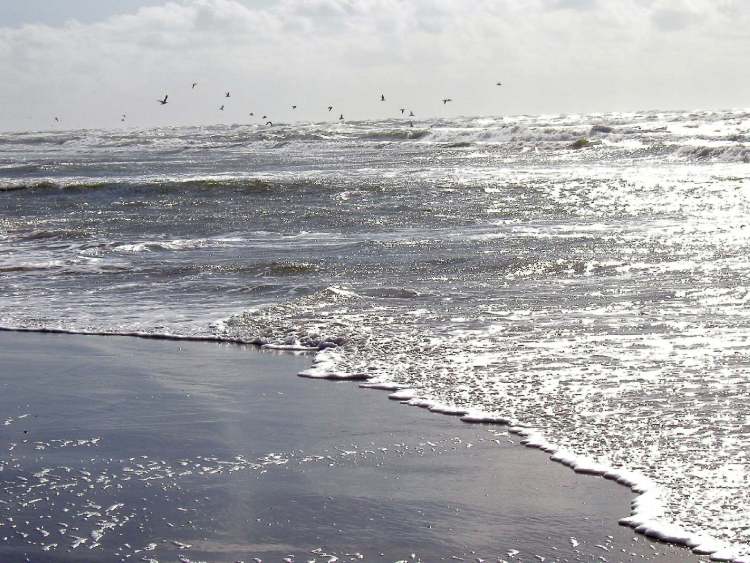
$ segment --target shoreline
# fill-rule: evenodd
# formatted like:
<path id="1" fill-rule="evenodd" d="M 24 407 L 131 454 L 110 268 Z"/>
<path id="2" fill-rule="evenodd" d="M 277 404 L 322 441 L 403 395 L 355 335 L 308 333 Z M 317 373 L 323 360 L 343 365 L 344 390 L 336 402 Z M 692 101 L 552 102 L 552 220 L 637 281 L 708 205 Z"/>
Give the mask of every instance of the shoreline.
<path id="1" fill-rule="evenodd" d="M 690 532 L 677 525 L 659 520 L 658 515 L 660 507 L 659 488 L 650 478 L 638 473 L 605 465 L 584 456 L 575 454 L 548 441 L 542 433 L 513 419 L 492 413 L 460 408 L 419 397 L 416 389 L 390 383 L 361 383 L 358 387 L 390 391 L 388 398 L 404 405 L 419 407 L 433 413 L 456 417 L 467 424 L 490 424 L 505 427 L 511 433 L 521 437 L 520 444 L 546 453 L 551 461 L 558 463 L 581 475 L 604 478 L 629 489 L 634 496 L 629 514 L 618 519 L 618 524 L 631 528 L 635 533 L 657 541 L 687 548 L 697 556 L 709 556 L 710 560 L 734 563 L 750 563 L 750 554 L 739 554 L 739 547 L 696 532 Z M 348 377 L 328 374 L 323 370 L 316 369 L 316 363 L 327 364 L 327 360 L 315 358 L 312 367 L 297 375 L 315 379 L 354 380 L 364 379 L 356 375 Z"/>
<path id="2" fill-rule="evenodd" d="M 400 428 L 405 424 L 413 424 L 424 425 L 424 428 L 431 430 L 441 428 L 451 434 L 461 434 L 466 433 L 473 434 L 476 440 L 476 435 L 485 435 L 489 432 L 497 437 L 494 438 L 500 451 L 492 450 L 486 450 L 481 455 L 487 455 L 490 460 L 494 459 L 499 466 L 507 465 L 507 460 L 503 460 L 503 453 L 508 453 L 513 457 L 523 457 L 525 460 L 525 464 L 520 472 L 516 471 L 514 479 L 522 479 L 523 475 L 532 472 L 540 472 L 544 475 L 545 472 L 549 472 L 551 468 L 559 467 L 559 464 L 552 464 L 548 461 L 545 463 L 540 463 L 542 460 L 532 450 L 525 448 L 517 449 L 517 443 L 507 431 L 501 427 L 496 425 L 456 425 L 454 421 L 447 417 L 433 417 L 422 409 L 409 409 L 406 411 L 394 412 L 394 416 L 399 419 L 395 424 Z M 595 540 L 585 537 L 585 534 L 570 535 L 567 547 L 574 551 L 581 545 L 590 545 L 594 552 L 599 551 L 605 548 L 609 551 L 614 549 L 617 544 L 614 542 L 620 542 L 619 549 L 624 553 L 628 550 L 632 550 L 636 546 L 644 549 L 648 547 L 648 551 L 640 554 L 644 557 L 647 555 L 658 556 L 658 561 L 685 561 L 687 557 L 692 557 L 689 551 L 682 548 L 666 544 L 646 542 L 646 540 L 638 541 L 637 537 L 629 529 L 616 526 L 615 519 L 611 519 L 611 514 L 605 520 L 600 523 L 602 527 L 611 531 L 612 533 L 602 535 L 598 543 L 593 543 Z M 360 404 L 355 407 L 352 414 L 358 418 L 364 418 L 363 422 L 367 425 L 367 418 L 363 416 L 360 407 L 363 407 L 369 403 L 366 398 L 366 394 L 362 393 L 356 386 L 332 383 L 333 389 L 325 389 L 328 387 L 314 382 L 312 387 L 299 385 L 299 380 L 287 377 L 292 373 L 276 373 L 274 377 L 280 377 L 286 380 L 284 383 L 290 388 L 285 393 L 290 391 L 294 388 L 303 388 L 307 391 L 320 395 L 319 400 L 324 401 L 326 396 L 331 395 L 334 391 L 337 395 L 341 393 L 345 394 L 348 402 Z M 556 489 L 553 493 L 557 495 L 563 493 L 566 487 L 575 487 L 581 489 L 588 494 L 601 495 L 602 491 L 606 491 L 610 486 L 603 481 L 596 482 L 588 479 L 584 480 L 579 476 L 560 467 L 560 471 L 564 474 L 556 475 L 554 479 L 547 475 L 540 478 L 546 488 Z M 117 351 L 120 347 L 117 343 L 122 342 L 125 348 L 133 348 L 138 349 L 144 347 L 132 344 L 138 341 L 134 339 L 128 344 L 126 339 L 111 339 L 108 343 L 106 338 L 101 339 L 87 336 L 73 337 L 75 336 L 54 336 L 39 334 L 36 340 L 53 339 L 61 338 L 53 344 L 62 344 L 62 348 L 67 348 L 74 347 L 87 340 L 98 341 L 93 345 L 95 349 L 107 351 L 105 356 Z M 271 354 L 263 353 L 257 354 L 257 351 L 253 348 L 245 350 L 241 347 L 231 345 L 229 348 L 219 345 L 216 347 L 210 347 L 222 349 L 219 353 L 222 358 L 225 354 L 238 355 L 242 355 L 241 360 L 249 360 L 248 356 L 273 356 L 273 363 L 281 364 L 281 359 L 288 360 L 287 365 L 309 365 L 310 362 L 306 360 L 300 363 L 300 358 L 295 358 L 293 355 L 276 352 Z M 388 413 L 393 409 L 388 405 L 392 405 L 393 408 L 400 406 L 393 402 L 387 401 L 381 401 L 380 404 L 369 407 L 373 409 L 373 416 L 383 416 L 383 412 Z M 537 541 L 535 545 L 537 547 L 536 551 L 546 551 L 548 557 L 562 550 L 562 546 L 556 545 L 545 544 Z M 257 462 L 250 462 L 248 456 L 244 457 L 243 462 L 238 465 L 235 458 L 235 467 L 239 467 L 238 472 L 247 471 L 258 471 Z M 34 346 L 34 342 L 25 342 L 26 338 L 15 339 L 11 338 L 7 338 L 8 332 L 4 332 L 0 337 L 6 340 L 16 341 L 13 347 L 15 349 L 31 345 L 32 348 L 41 348 L 44 346 Z M 195 344 L 187 344 L 190 353 L 197 353 L 198 357 L 209 352 L 208 347 L 197 343 Z M 495 508 L 498 512 L 503 510 L 502 506 L 522 501 L 515 494 L 503 499 Z M 410 455 L 407 448 L 400 453 L 398 457 L 406 459 L 411 463 L 422 462 L 421 458 L 425 452 L 412 459 Z M 609 492 L 605 492 L 604 497 L 596 500 L 596 502 L 600 502 L 610 496 L 629 497 L 629 493 L 626 493 L 624 489 L 618 487 L 621 493 L 613 491 Z M 260 471 L 269 471 L 269 468 L 275 468 L 280 460 L 267 459 L 260 464 L 261 468 Z M 155 338 L 153 343 L 160 351 L 165 345 L 173 347 L 177 345 L 178 350 L 182 352 L 184 349 L 177 343 L 166 341 L 159 343 Z M 554 515 L 545 525 L 549 528 L 553 528 L 560 525 L 560 515 Z M 402 478 L 404 474 L 398 472 L 390 473 L 384 469 L 377 470 L 385 473 L 386 478 L 398 480 Z M 465 455 L 462 452 L 455 461 L 464 471 L 470 469 L 465 466 L 465 460 L 461 458 Z M 382 468 L 386 463 L 382 460 L 378 460 L 374 467 L 368 467 L 367 470 L 371 471 L 378 467 Z M 342 455 L 345 457 L 355 455 L 349 450 L 345 448 L 339 448 L 348 453 L 345 454 L 339 452 L 335 455 Z M 0 361 L 7 363 L 7 358 L 8 352 L 4 352 L 0 357 Z M 166 364 L 175 363 L 179 364 L 175 358 L 167 358 Z M 581 499 L 574 498 L 565 500 L 565 503 L 575 502 Z M 176 540 L 177 544 L 172 543 L 175 546 L 188 544 L 180 540 Z M 164 426 L 168 434 L 172 434 L 171 426 Z M 505 556 L 512 558 L 509 554 L 515 549 L 511 548 L 506 552 Z M 92 448 L 102 447 L 100 446 L 92 445 L 85 445 L 81 447 Z M 317 422 L 313 419 L 306 419 L 308 424 Z M 331 450 L 329 447 L 329 458 L 330 456 L 330 451 L 337 451 L 338 445 Z M 570 521 L 567 525 L 575 529 L 575 525 Z M 59 350 L 54 353 L 58 354 L 54 361 L 59 361 Z M 156 436 L 152 438 L 158 442 L 161 441 L 160 437 Z M 4 552 L 3 544 L 0 544 L 0 553 Z M 320 467 L 315 468 L 314 470 L 326 472 Z M 3 536 L 4 529 L 0 527 L 0 536 Z M 308 399 L 302 401 L 303 405 L 308 405 Z M 334 399 L 334 406 L 342 408 Z M 318 405 L 310 405 L 311 409 L 315 409 Z M 2 475 L 8 476 L 6 463 L 6 470 Z M 314 436 L 307 436 L 307 439 L 313 440 Z M 389 448 L 393 449 L 393 446 L 382 446 L 387 449 Z M 448 455 L 445 452 L 437 456 L 440 460 L 440 455 Z M 513 453 L 513 447 L 520 451 Z M 480 437 L 480 442 L 488 442 Z M 431 467 L 429 471 L 434 471 L 436 467 Z M 79 552 L 77 547 L 75 551 L 78 557 Z M 4 382 L 3 387 L 7 387 L 8 383 Z M 558 473 L 556 469 L 552 469 L 553 473 Z M 13 421 L 12 428 L 18 421 Z M 237 444 L 232 444 L 231 451 Z M 523 543 L 519 538 L 516 543 Z M 358 492 L 361 486 L 360 483 L 357 487 Z M 548 532 L 554 532 L 554 529 L 549 529 Z M 449 553 L 445 552 L 444 555 L 449 557 Z M 542 518 L 538 514 L 534 518 Z M 450 447 L 445 451 L 450 453 Z M 526 483 L 526 487 L 529 487 L 530 483 Z M 440 493 L 436 497 L 440 500 Z M 507 445 L 511 440 L 513 444 Z M 149 341 L 143 340 L 142 344 Z M 367 454 L 363 457 L 367 460 Z M 360 462 L 363 466 L 366 462 Z M 544 508 L 540 512 L 545 513 Z M 219 549 L 215 545 L 213 549 Z M 437 444 L 438 442 L 427 441 Z M 547 535 L 548 541 L 551 536 Z M 523 549 L 518 552 L 524 553 Z M 89 437 L 89 440 L 96 439 Z M 324 424 L 322 428 L 327 428 Z M 446 443 L 451 443 L 449 439 Z M 323 476 L 323 481 L 325 481 L 325 476 Z M 582 522 L 578 520 L 578 525 Z M 628 536 L 632 536 L 628 541 Z M 226 447 L 227 443 L 222 445 Z M 289 462 L 288 458 L 287 461 L 284 465 Z M 420 541 L 425 540 L 422 537 Z M 696 561 L 701 559 L 695 558 Z M 478 445 L 477 441 L 474 445 Z M 441 450 L 438 446 L 437 450 Z M 312 549 L 316 548 L 312 545 Z M 579 545 L 572 545 L 575 543 Z M 423 549 L 430 549 L 426 547 Z"/>
<path id="3" fill-rule="evenodd" d="M 522 437 L 521 444 L 533 449 L 538 449 L 550 454 L 550 459 L 571 469 L 576 473 L 608 479 L 628 488 L 634 496 L 630 513 L 619 518 L 617 523 L 631 528 L 637 533 L 651 539 L 689 548 L 695 555 L 708 555 L 713 560 L 734 563 L 750 563 L 750 557 L 738 553 L 736 547 L 702 534 L 689 532 L 669 522 L 663 522 L 651 516 L 659 509 L 658 488 L 648 477 L 629 471 L 610 467 L 570 452 L 551 443 L 539 432 L 515 421 L 495 414 L 456 408 L 418 397 L 415 391 L 396 384 L 367 383 L 370 378 L 365 374 L 339 374 L 325 370 L 328 362 L 317 355 L 325 350 L 293 345 L 288 346 L 268 345 L 247 339 L 216 336 L 186 336 L 163 333 L 95 331 L 81 331 L 52 328 L 22 328 L 0 327 L 0 333 L 9 332 L 114 337 L 121 336 L 151 340 L 222 343 L 253 347 L 259 350 L 298 352 L 315 355 L 309 367 L 295 374 L 303 378 L 360 382 L 359 387 L 391 392 L 387 398 L 409 406 L 417 406 L 434 413 L 458 417 L 462 422 L 492 424 L 507 427 L 510 432 Z"/>

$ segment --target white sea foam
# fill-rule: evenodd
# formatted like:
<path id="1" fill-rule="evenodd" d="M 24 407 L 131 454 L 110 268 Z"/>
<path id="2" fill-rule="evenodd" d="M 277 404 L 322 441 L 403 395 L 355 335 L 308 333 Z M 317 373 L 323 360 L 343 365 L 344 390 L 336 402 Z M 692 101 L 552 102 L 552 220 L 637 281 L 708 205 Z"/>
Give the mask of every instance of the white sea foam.
<path id="1" fill-rule="evenodd" d="M 388 397 L 408 405 L 426 408 L 436 412 L 457 415 L 467 422 L 511 423 L 511 431 L 521 435 L 523 444 L 551 453 L 551 458 L 580 473 L 603 476 L 629 487 L 638 495 L 633 502 L 633 513 L 622 518 L 621 522 L 650 537 L 688 546 L 702 552 L 723 554 L 731 547 L 726 538 L 713 537 L 697 528 L 673 523 L 673 490 L 658 483 L 659 472 L 633 471 L 606 458 L 606 450 L 596 457 L 580 453 L 580 447 L 563 434 L 548 439 L 545 432 L 518 425 L 517 419 L 524 420 L 523 414 L 477 410 L 474 405 L 478 399 L 467 399 L 466 394 L 453 395 L 459 402 L 446 401 L 443 393 L 433 387 L 435 380 L 410 376 L 405 372 L 393 372 L 394 360 L 388 363 L 389 373 L 357 360 L 350 352 L 354 351 L 370 361 L 381 361 L 378 354 L 372 355 L 368 348 L 359 348 L 359 342 L 372 346 L 372 333 L 369 329 L 366 337 L 354 328 L 379 326 L 371 315 L 391 317 L 378 303 L 370 314 L 364 310 L 371 302 L 354 291 L 335 290 L 304 303 L 294 303 L 293 310 L 297 319 L 308 317 L 316 320 L 310 326 L 315 333 L 323 335 L 330 329 L 323 314 L 329 302 L 335 303 L 338 319 L 351 318 L 353 324 L 346 324 L 347 336 L 333 333 L 343 346 L 321 350 L 310 373 L 315 377 L 352 378 L 370 378 L 371 382 L 364 385 L 392 390 Z M 436 340 L 441 345 L 428 348 L 439 357 L 430 369 L 442 369 L 451 350 L 461 347 L 464 351 L 453 356 L 449 363 L 464 373 L 462 365 L 472 369 L 495 369 L 497 356 L 483 349 L 481 333 L 470 330 L 452 330 L 452 335 L 461 335 L 456 343 L 442 336 Z M 230 321 L 228 330 L 241 326 L 248 331 L 248 322 L 262 326 L 277 313 L 272 310 L 256 311 L 253 318 L 245 317 Z M 392 360 L 410 357 L 424 359 L 410 348 L 397 353 L 388 343 L 385 348 L 391 348 Z M 569 406 L 556 399 L 550 405 L 562 414 L 562 409 L 569 413 Z M 551 387 L 544 393 L 551 401 L 558 388 Z M 398 328 L 388 325 L 394 334 L 402 334 L 405 328 L 399 324 Z M 535 392 L 522 386 L 515 386 L 515 393 Z M 469 319 L 452 317 L 452 323 L 470 323 Z M 526 342 L 526 346 L 539 349 L 539 343 Z M 500 317 L 510 320 L 513 315 L 506 312 Z M 409 387 L 409 382 L 419 382 L 421 387 Z M 561 437 L 569 445 L 563 445 L 558 441 Z M 404 367 L 411 369 L 409 362 Z"/>
<path id="2" fill-rule="evenodd" d="M 147 252 L 156 251 L 189 250 L 225 246 L 244 242 L 242 238 L 199 238 L 197 239 L 187 239 L 157 240 L 134 243 L 122 244 L 117 244 L 113 246 L 113 251 L 124 252 Z"/>
<path id="3" fill-rule="evenodd" d="M 551 454 L 550 459 L 567 466 L 579 473 L 597 476 L 603 476 L 630 488 L 637 496 L 632 500 L 632 514 L 619 520 L 620 524 L 629 526 L 639 533 L 651 538 L 688 547 L 698 554 L 710 555 L 713 561 L 730 561 L 736 563 L 747 563 L 748 558 L 742 557 L 738 548 L 730 546 L 725 542 L 704 534 L 689 531 L 668 521 L 660 520 L 664 513 L 664 507 L 661 500 L 662 489 L 649 478 L 639 473 L 621 469 L 616 469 L 557 447 L 536 430 L 519 426 L 510 426 L 508 431 L 523 436 L 521 444 L 531 448 L 537 448 Z M 510 424 L 509 420 L 499 416 L 482 413 L 467 413 L 465 409 L 438 404 L 428 399 L 417 399 L 417 391 L 413 389 L 403 389 L 387 396 L 391 399 L 400 401 L 405 405 L 427 408 L 433 412 L 444 414 L 463 414 L 462 419 L 466 422 L 475 422 L 502 424 Z M 372 388 L 389 389 L 389 384 L 360 384 Z M 578 545 L 577 539 L 570 538 L 574 548 Z"/>

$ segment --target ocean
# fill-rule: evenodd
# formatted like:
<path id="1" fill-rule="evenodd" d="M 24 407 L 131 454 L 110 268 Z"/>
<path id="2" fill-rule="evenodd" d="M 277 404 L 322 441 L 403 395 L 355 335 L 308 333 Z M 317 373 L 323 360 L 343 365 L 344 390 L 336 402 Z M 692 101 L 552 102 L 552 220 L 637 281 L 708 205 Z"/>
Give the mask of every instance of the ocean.
<path id="1" fill-rule="evenodd" d="M 645 534 L 690 546 L 724 560 L 750 561 L 750 218 L 750 113 L 743 111 L 647 111 L 630 113 L 460 118 L 409 122 L 405 120 L 109 130 L 0 133 L 0 324 L 3 328 L 101 334 L 132 334 L 248 342 L 276 348 L 314 351 L 314 364 L 303 376 L 353 379 L 393 391 L 396 399 L 468 420 L 502 422 L 577 471 L 601 475 L 630 485 L 638 495 L 622 522 Z"/>

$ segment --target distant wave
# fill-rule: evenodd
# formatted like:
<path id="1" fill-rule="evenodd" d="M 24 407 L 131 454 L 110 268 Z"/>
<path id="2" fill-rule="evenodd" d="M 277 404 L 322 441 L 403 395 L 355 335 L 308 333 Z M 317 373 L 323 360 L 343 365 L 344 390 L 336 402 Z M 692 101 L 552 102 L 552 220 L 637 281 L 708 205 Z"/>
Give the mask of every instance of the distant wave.
<path id="1" fill-rule="evenodd" d="M 28 182 L 14 182 L 0 183 L 0 192 L 5 192 L 19 190 L 34 190 L 57 189 L 92 189 L 101 188 L 113 185 L 115 184 L 111 182 L 101 181 L 72 181 L 39 180 Z"/>
<path id="2" fill-rule="evenodd" d="M 298 150 L 300 144 L 330 145 L 331 147 L 372 143 L 406 143 L 433 144 L 448 148 L 466 148 L 475 145 L 499 146 L 511 156 L 530 150 L 559 151 L 564 157 L 575 143 L 587 149 L 597 148 L 598 153 L 614 159 L 620 154 L 629 157 L 668 156 L 683 159 L 748 162 L 750 150 L 744 143 L 749 135 L 736 124 L 737 115 L 730 113 L 714 124 L 700 128 L 684 115 L 652 113 L 642 115 L 634 123 L 632 115 L 616 114 L 571 117 L 559 116 L 538 117 L 522 116 L 503 118 L 457 118 L 450 120 L 415 121 L 413 127 L 404 119 L 334 123 L 283 124 L 272 127 L 253 125 L 205 128 L 196 127 L 144 130 L 126 132 L 90 131 L 36 133 L 0 135 L 0 152 L 5 144 L 11 157 L 18 153 L 19 145 L 36 146 L 40 152 L 46 151 L 43 145 L 58 146 L 76 142 L 73 148 L 110 149 L 116 154 L 129 156 L 123 163 L 127 167 L 133 154 L 136 158 L 167 155 L 191 154 L 213 150 L 231 154 L 258 146 L 271 151 Z M 8 166 L 0 167 L 0 174 L 31 174 L 40 171 L 36 164 L 9 162 Z M 49 187 L 48 183 L 70 184 L 53 179 L 41 179 L 19 187 Z M 0 189 L 20 189 L 17 184 L 0 185 Z M 54 153 L 67 150 L 54 148 Z"/>
<path id="3" fill-rule="evenodd" d="M 31 173 L 39 171 L 41 168 L 41 166 L 37 164 L 22 163 L 20 164 L 16 164 L 4 165 L 0 166 L 0 174 L 5 174 L 9 173 L 13 174 L 24 173 Z"/>
<path id="4" fill-rule="evenodd" d="M 429 137 L 430 133 L 429 129 L 410 129 L 403 128 L 401 129 L 386 129 L 369 133 L 363 136 L 364 139 L 377 141 L 388 140 L 416 140 Z"/>
<path id="5" fill-rule="evenodd" d="M 29 133 L 27 134 L 6 134 L 0 135 L 0 146 L 4 144 L 13 145 L 41 145 L 45 144 L 54 145 L 62 145 L 72 141 L 79 140 L 85 136 L 81 134 L 59 133 L 50 133 L 46 134 L 42 133 L 36 134 Z"/>
<path id="6" fill-rule="evenodd" d="M 63 262 L 56 260 L 51 261 L 31 263 L 27 262 L 12 264 L 0 264 L 0 273 L 25 272 L 43 271 L 44 270 L 57 269 L 63 267 Z"/>
<path id="7" fill-rule="evenodd" d="M 35 229 L 27 232 L 17 231 L 14 233 L 17 241 L 31 241 L 54 240 L 67 240 L 78 237 L 86 237 L 90 235 L 90 231 L 83 229 Z"/>
<path id="8" fill-rule="evenodd" d="M 375 142 L 418 140 L 427 137 L 430 133 L 429 128 L 409 127 L 404 124 L 395 124 L 387 122 L 376 126 L 339 128 L 334 126 L 320 127 L 284 125 L 271 128 L 257 129 L 235 130 L 231 136 L 210 137 L 201 139 L 189 146 L 187 150 L 199 150 L 207 148 L 217 149 L 250 146 L 255 143 L 272 143 L 273 148 L 283 148 L 289 143 L 330 143 Z"/>
<path id="9" fill-rule="evenodd" d="M 144 187 L 151 187 L 155 189 L 205 189 L 225 187 L 233 187 L 245 189 L 262 190 L 269 189 L 279 182 L 255 178 L 230 178 L 187 178 L 183 179 L 175 178 L 127 178 L 115 180 L 55 179 L 47 179 L 32 181 L 0 182 L 0 192 L 19 190 L 75 190 L 98 189 L 133 186 Z"/>
<path id="10" fill-rule="evenodd" d="M 676 155 L 690 160 L 703 161 L 709 161 L 713 160 L 727 162 L 750 162 L 750 147 L 743 144 L 723 146 L 693 146 L 679 147 L 675 152 Z"/>
<path id="11" fill-rule="evenodd" d="M 161 240 L 147 241 L 135 243 L 120 243 L 111 245 L 111 250 L 118 252 L 135 253 L 145 252 L 164 251 L 192 250 L 197 249 L 225 246 L 242 242 L 241 238 L 197 238 L 195 239 L 183 239 Z"/>

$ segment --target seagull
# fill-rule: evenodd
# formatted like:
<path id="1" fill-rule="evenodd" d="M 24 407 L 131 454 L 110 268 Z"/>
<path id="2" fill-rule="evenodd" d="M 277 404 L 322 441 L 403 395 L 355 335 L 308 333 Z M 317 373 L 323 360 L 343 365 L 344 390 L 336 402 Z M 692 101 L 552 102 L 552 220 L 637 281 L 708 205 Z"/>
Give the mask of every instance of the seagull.
<path id="1" fill-rule="evenodd" d="M 339 120 L 344 120 L 344 118 L 343 114 L 340 114 Z"/>
<path id="2" fill-rule="evenodd" d="M 192 85 L 192 89 L 194 89 L 196 87 L 197 83 L 198 82 L 193 82 Z"/>
<path id="3" fill-rule="evenodd" d="M 384 94 L 381 93 L 381 102 L 384 102 L 385 100 L 385 98 Z"/>
<path id="4" fill-rule="evenodd" d="M 410 117 L 414 117 L 414 115 L 413 111 L 410 111 L 409 116 Z"/>
<path id="5" fill-rule="evenodd" d="M 225 97 L 228 98 L 230 97 L 230 93 L 228 90 L 225 94 Z"/>
<path id="6" fill-rule="evenodd" d="M 496 84 L 497 86 L 501 86 L 503 85 L 502 82 L 497 82 Z"/>
<path id="7" fill-rule="evenodd" d="M 261 119 L 267 119 L 267 115 L 263 115 Z"/>
<path id="8" fill-rule="evenodd" d="M 273 126 L 273 124 L 270 120 L 266 122 L 266 125 L 269 126 Z"/>
<path id="9" fill-rule="evenodd" d="M 292 110 L 294 110 L 298 107 L 295 105 L 293 105 L 291 106 Z"/>
<path id="10" fill-rule="evenodd" d="M 126 119 L 126 114 L 122 114 L 121 118 L 121 122 L 124 122 Z"/>
<path id="11" fill-rule="evenodd" d="M 328 106 L 328 111 L 331 112 L 333 108 L 333 106 L 331 105 Z"/>
<path id="12" fill-rule="evenodd" d="M 448 103 L 448 102 L 452 102 L 453 100 L 449 98 L 444 98 L 442 101 L 444 105 Z"/>
<path id="13" fill-rule="evenodd" d="M 219 109 L 220 111 L 224 111 L 224 105 L 221 105 Z"/>
<path id="14" fill-rule="evenodd" d="M 169 94 L 165 95 L 163 101 L 162 99 L 158 100 L 157 101 L 162 105 L 166 105 L 167 103 L 168 95 Z"/>
<path id="15" fill-rule="evenodd" d="M 249 115 L 250 116 L 254 116 L 254 112 L 250 112 Z"/>
<path id="16" fill-rule="evenodd" d="M 402 115 L 403 115 L 406 110 L 406 108 L 400 108 L 400 111 Z"/>
<path id="17" fill-rule="evenodd" d="M 55 122 L 59 122 L 60 121 L 59 117 L 55 116 L 54 119 Z"/>

